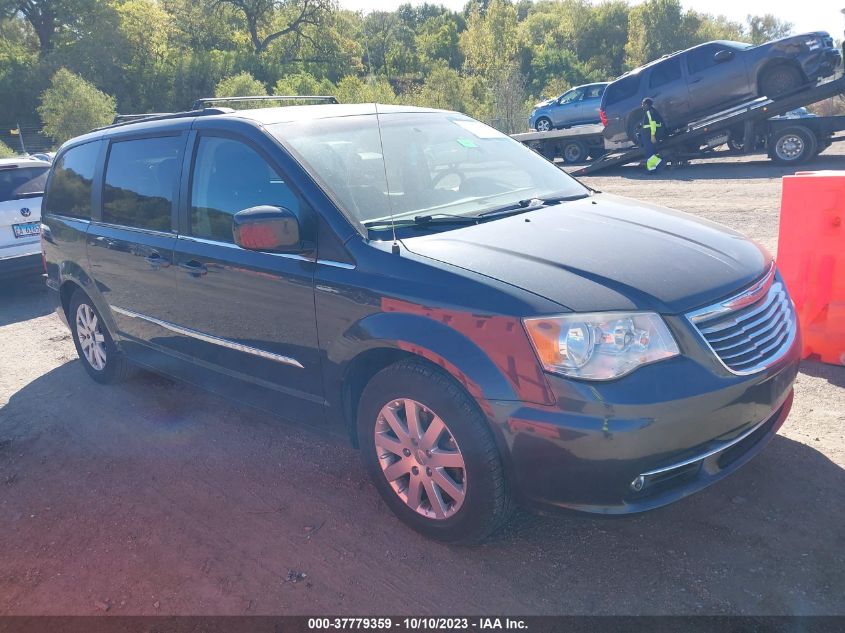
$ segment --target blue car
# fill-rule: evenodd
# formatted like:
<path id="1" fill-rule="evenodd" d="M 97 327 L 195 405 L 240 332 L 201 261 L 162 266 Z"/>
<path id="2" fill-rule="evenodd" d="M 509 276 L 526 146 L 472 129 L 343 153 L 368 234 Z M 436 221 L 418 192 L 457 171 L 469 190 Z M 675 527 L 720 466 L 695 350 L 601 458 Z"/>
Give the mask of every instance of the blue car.
<path id="1" fill-rule="evenodd" d="M 599 112 L 601 100 L 608 83 L 603 82 L 574 87 L 556 98 L 547 100 L 536 104 L 529 118 L 529 127 L 542 132 L 557 128 L 563 128 L 578 124 L 599 123 L 600 119 Z"/>

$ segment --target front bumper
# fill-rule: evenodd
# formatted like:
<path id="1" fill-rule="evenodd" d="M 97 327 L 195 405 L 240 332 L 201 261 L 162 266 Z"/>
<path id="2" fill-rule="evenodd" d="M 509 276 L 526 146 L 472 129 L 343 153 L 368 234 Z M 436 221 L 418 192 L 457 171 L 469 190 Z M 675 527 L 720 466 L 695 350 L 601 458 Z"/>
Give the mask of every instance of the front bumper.
<path id="1" fill-rule="evenodd" d="M 672 503 L 722 479 L 753 458 L 773 438 L 789 413 L 800 356 L 800 337 L 796 336 L 791 348 L 774 366 L 751 376 L 732 375 L 704 350 L 644 367 L 617 381 L 589 383 L 548 376 L 558 404 L 552 406 L 500 401 L 490 403 L 491 418 L 504 445 L 506 462 L 515 487 L 526 505 L 558 507 L 603 514 L 625 514 L 645 511 Z"/>

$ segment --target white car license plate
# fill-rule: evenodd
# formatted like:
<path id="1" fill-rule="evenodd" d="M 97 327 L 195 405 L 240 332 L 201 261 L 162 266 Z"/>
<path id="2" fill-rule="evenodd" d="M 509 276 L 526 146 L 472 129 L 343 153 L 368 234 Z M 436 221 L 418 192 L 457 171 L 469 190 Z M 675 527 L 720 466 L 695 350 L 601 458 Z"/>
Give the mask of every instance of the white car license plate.
<path id="1" fill-rule="evenodd" d="M 15 238 L 21 238 L 40 235 L 40 222 L 27 222 L 29 223 L 13 224 L 12 227 Z"/>

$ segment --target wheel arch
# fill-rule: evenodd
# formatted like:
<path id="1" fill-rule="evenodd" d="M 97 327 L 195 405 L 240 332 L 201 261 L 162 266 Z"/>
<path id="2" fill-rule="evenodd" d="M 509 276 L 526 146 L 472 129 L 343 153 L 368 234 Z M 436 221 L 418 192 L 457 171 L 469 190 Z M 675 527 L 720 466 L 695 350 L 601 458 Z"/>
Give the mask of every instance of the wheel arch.
<path id="1" fill-rule="evenodd" d="M 340 403 L 343 413 L 343 422 L 352 440 L 356 444 L 357 407 L 364 388 L 374 375 L 386 367 L 401 360 L 414 358 L 437 367 L 458 383 L 476 402 L 486 416 L 490 418 L 489 400 L 518 400 L 522 399 L 511 381 L 476 343 L 453 328 L 429 318 L 414 314 L 381 312 L 367 317 L 350 329 L 338 344 L 337 350 L 327 350 L 328 357 L 332 358 L 342 345 L 345 350 L 349 350 L 350 339 L 355 342 L 354 351 L 346 351 L 346 358 L 339 364 L 338 381 L 333 381 L 331 375 L 327 376 L 327 386 L 335 382 L 339 387 L 340 393 L 327 399 Z"/>
<path id="2" fill-rule="evenodd" d="M 787 57 L 778 57 L 769 59 L 762 63 L 757 70 L 755 77 L 755 92 L 760 96 L 765 96 L 761 94 L 761 80 L 764 75 L 775 67 L 784 66 L 789 66 L 798 71 L 804 81 L 807 81 L 807 77 L 800 63 L 795 59 Z"/>

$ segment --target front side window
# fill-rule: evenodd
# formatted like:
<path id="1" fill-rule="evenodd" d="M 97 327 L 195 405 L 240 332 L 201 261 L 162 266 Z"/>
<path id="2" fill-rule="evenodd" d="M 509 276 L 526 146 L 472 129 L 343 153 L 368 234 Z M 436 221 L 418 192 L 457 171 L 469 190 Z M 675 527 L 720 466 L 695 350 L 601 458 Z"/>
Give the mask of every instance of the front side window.
<path id="1" fill-rule="evenodd" d="M 158 137 L 112 142 L 105 174 L 105 184 L 103 194 L 103 221 L 130 227 L 162 231 L 172 231 L 171 213 L 178 183 L 180 150 L 183 144 L 181 137 Z"/>
<path id="2" fill-rule="evenodd" d="M 0 202 L 16 200 L 43 195 L 46 180 L 50 165 L 45 164 L 44 166 L 0 168 Z"/>
<path id="3" fill-rule="evenodd" d="M 679 56 L 660 63 L 655 66 L 652 70 L 649 82 L 649 88 L 656 88 L 681 79 L 682 75 L 681 65 Z"/>
<path id="4" fill-rule="evenodd" d="M 282 177 L 253 149 L 239 141 L 218 137 L 201 137 L 197 146 L 191 183 L 191 235 L 228 243 L 233 243 L 232 216 L 242 210 L 261 205 L 279 206 L 297 212 L 300 205 L 299 200 Z"/>
<path id="5" fill-rule="evenodd" d="M 558 101 L 561 105 L 574 102 L 580 100 L 584 93 L 582 89 L 572 90 L 568 92 L 563 94 Z"/>
<path id="6" fill-rule="evenodd" d="M 360 225 L 391 218 L 411 219 L 421 215 L 476 215 L 525 200 L 550 196 L 586 195 L 587 190 L 564 172 L 515 140 L 479 122 L 459 114 L 435 112 L 393 112 L 375 116 L 371 114 L 281 123 L 269 126 L 269 130 L 296 155 L 300 161 L 331 194 L 348 216 Z"/>
<path id="7" fill-rule="evenodd" d="M 92 184 L 102 141 L 95 141 L 68 149 L 53 166 L 53 173 L 44 204 L 44 212 L 86 219 L 91 218 L 91 204 Z"/>
<path id="8" fill-rule="evenodd" d="M 714 57 L 719 48 L 713 45 L 708 45 L 691 50 L 687 55 L 687 61 L 690 74 L 696 74 L 716 65 Z"/>

